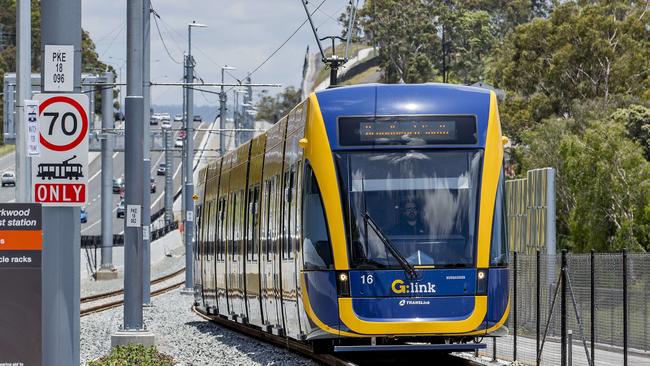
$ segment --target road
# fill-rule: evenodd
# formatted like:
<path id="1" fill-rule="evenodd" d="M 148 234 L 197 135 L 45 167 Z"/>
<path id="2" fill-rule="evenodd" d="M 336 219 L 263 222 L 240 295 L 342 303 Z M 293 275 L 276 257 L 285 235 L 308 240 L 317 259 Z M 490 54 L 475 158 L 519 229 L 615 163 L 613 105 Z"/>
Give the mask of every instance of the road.
<path id="1" fill-rule="evenodd" d="M 89 174 L 87 191 L 88 197 L 86 207 L 88 222 L 81 225 L 81 235 L 101 235 L 101 156 L 99 156 L 89 163 Z M 164 161 L 164 152 L 151 152 L 151 175 L 155 178 L 156 192 L 151 195 L 152 214 L 164 206 L 164 176 L 155 175 L 159 164 Z M 119 194 L 112 194 L 112 208 L 113 234 L 121 234 L 124 230 L 124 220 L 116 217 L 117 206 L 120 200 Z M 113 155 L 113 171 L 114 177 L 124 176 L 124 163 L 125 153 L 116 151 Z M 173 170 L 174 193 L 179 189 L 181 182 L 180 159 L 180 153 L 176 151 L 174 159 Z M 0 157 L 0 173 L 9 170 L 15 170 L 15 152 Z M 13 202 L 15 197 L 15 187 L 2 187 L 0 191 L 0 202 Z M 194 135 L 195 148 L 198 148 L 206 131 L 196 131 Z M 201 122 L 194 125 L 198 129 L 206 129 L 211 123 Z M 172 128 L 181 129 L 181 122 L 173 122 Z M 175 131 L 173 141 L 178 135 L 178 131 Z M 150 126 L 154 129 L 159 129 L 159 126 Z M 117 123 L 118 128 L 122 127 Z"/>

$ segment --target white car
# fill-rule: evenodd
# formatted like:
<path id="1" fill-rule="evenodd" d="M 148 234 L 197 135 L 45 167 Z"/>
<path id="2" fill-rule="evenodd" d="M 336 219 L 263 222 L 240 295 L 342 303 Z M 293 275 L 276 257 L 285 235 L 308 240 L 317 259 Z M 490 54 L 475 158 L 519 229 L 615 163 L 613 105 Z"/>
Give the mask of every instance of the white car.
<path id="1" fill-rule="evenodd" d="M 12 171 L 7 171 L 3 173 L 2 172 L 1 181 L 2 187 L 4 187 L 7 185 L 11 185 L 15 187 L 16 183 L 16 177 L 14 172 Z"/>
<path id="2" fill-rule="evenodd" d="M 179 114 L 176 114 L 174 117 L 174 121 L 177 122 L 182 122 L 183 120 L 183 115 Z"/>
<path id="3" fill-rule="evenodd" d="M 161 123 L 161 128 L 164 129 L 170 129 L 172 126 L 171 122 L 168 120 L 163 120 Z"/>
<path id="4" fill-rule="evenodd" d="M 181 148 L 183 147 L 183 139 L 181 138 L 176 138 L 174 145 L 174 147 Z"/>

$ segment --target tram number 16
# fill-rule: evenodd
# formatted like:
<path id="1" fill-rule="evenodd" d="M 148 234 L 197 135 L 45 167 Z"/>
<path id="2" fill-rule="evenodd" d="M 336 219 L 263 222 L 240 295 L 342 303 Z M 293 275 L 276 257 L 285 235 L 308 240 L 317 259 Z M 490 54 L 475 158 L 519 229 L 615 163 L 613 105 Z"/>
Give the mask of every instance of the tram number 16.
<path id="1" fill-rule="evenodd" d="M 361 275 L 361 278 L 362 284 L 371 284 L 374 282 L 374 278 L 373 275 Z"/>
<path id="2" fill-rule="evenodd" d="M 78 125 L 77 118 L 75 114 L 71 112 L 67 112 L 62 115 L 61 121 L 61 129 L 63 133 L 67 136 L 72 136 L 76 134 Z M 48 131 L 48 135 L 52 136 L 54 127 L 61 113 L 55 112 L 47 112 L 43 114 L 48 117 L 52 117 L 49 127 Z M 71 121 L 71 127 L 70 125 L 67 121 Z"/>

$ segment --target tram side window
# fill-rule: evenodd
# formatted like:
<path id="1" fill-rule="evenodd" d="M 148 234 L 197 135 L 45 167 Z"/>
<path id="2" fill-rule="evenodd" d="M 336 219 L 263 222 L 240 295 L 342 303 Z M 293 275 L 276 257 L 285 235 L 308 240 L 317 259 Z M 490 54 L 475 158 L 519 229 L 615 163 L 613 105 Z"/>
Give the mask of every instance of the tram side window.
<path id="1" fill-rule="evenodd" d="M 272 192 L 273 180 L 266 181 L 266 186 L 265 193 L 266 191 L 265 200 L 266 200 L 265 211 L 266 233 L 263 234 L 266 236 L 265 245 L 265 253 L 266 261 L 271 261 L 271 252 L 270 248 L 272 244 L 272 239 L 271 218 L 272 220 L 271 206 L 272 198 L 271 200 Z"/>
<path id="2" fill-rule="evenodd" d="M 285 182 L 284 203 L 284 220 L 285 218 L 282 242 L 283 242 L 283 251 L 282 255 L 283 259 L 293 259 L 293 251 L 291 238 L 292 234 L 291 227 L 291 221 L 294 219 L 291 211 L 292 203 L 294 199 L 294 167 L 291 167 L 290 171 L 285 172 L 284 178 Z"/>
<path id="3" fill-rule="evenodd" d="M 310 166 L 306 164 L 304 177 L 302 207 L 303 251 L 304 265 L 305 269 L 312 270 L 333 269 L 332 253 L 322 199 L 316 178 Z"/>
<path id="4" fill-rule="evenodd" d="M 218 247 L 219 245 L 218 252 L 218 257 L 220 261 L 224 261 L 225 247 L 225 216 L 226 203 L 225 198 L 221 198 L 219 205 L 219 224 Z"/>
<path id="5" fill-rule="evenodd" d="M 230 237 L 231 259 L 232 261 L 236 261 L 236 250 L 237 242 L 236 244 L 237 236 L 235 232 L 237 227 L 238 213 L 238 193 L 234 193 L 232 196 L 233 202 L 233 206 L 232 204 L 233 209 L 231 219 L 232 217 L 231 233 Z"/>
<path id="6" fill-rule="evenodd" d="M 247 260 L 255 262 L 258 258 L 259 243 L 258 245 L 259 237 L 258 233 L 259 227 L 259 186 L 257 185 L 249 189 L 248 197 L 249 207 L 247 225 L 248 229 L 247 242 Z"/>
<path id="7" fill-rule="evenodd" d="M 508 256 L 507 223 L 504 184 L 504 172 L 502 168 L 500 175 L 497 192 L 494 211 L 490 255 L 490 266 L 507 266 L 509 261 Z"/>

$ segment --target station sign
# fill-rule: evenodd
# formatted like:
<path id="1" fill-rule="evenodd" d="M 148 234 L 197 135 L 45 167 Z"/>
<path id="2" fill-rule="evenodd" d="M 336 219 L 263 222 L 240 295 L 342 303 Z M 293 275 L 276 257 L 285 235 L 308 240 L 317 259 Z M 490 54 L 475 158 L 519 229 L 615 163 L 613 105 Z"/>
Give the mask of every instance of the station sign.
<path id="1" fill-rule="evenodd" d="M 38 94 L 33 97 L 39 102 L 39 112 L 38 119 L 39 129 L 40 155 L 32 159 L 32 194 L 35 202 L 50 206 L 81 206 L 85 204 L 87 197 L 88 154 L 88 135 L 89 129 L 88 96 L 84 94 Z"/>
<path id="2" fill-rule="evenodd" d="M 26 203 L 1 203 L 0 209 L 0 365 L 41 365 L 42 349 L 42 293 L 41 262 L 42 240 L 42 212 L 40 204 Z"/>

